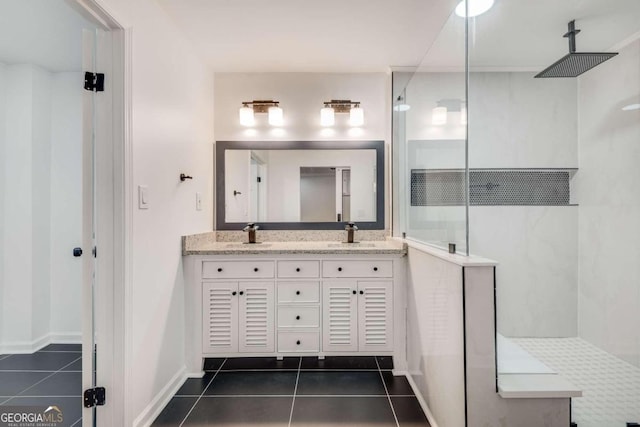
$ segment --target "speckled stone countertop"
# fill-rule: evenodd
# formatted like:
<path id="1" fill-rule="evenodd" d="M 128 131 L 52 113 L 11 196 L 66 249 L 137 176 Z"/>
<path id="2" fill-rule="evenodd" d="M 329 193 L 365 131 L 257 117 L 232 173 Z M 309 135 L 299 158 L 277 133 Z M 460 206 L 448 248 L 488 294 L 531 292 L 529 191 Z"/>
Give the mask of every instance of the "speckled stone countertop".
<path id="1" fill-rule="evenodd" d="M 395 240 L 363 241 L 351 244 L 338 241 L 287 241 L 277 242 L 273 241 L 254 244 L 246 244 L 240 241 L 232 242 L 222 242 L 203 239 L 189 239 L 183 238 L 183 255 L 251 255 L 314 254 L 387 254 L 405 255 L 407 251 L 406 244 Z"/>

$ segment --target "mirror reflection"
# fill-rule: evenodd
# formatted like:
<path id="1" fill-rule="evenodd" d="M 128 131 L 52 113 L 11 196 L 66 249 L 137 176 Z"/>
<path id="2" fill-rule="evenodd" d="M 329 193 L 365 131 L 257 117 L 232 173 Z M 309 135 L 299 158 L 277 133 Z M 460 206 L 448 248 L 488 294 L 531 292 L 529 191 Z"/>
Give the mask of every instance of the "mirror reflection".
<path id="1" fill-rule="evenodd" d="M 312 150 L 225 150 L 225 218 L 227 222 L 339 222 L 343 221 L 376 222 L 376 149 L 340 150 Z"/>

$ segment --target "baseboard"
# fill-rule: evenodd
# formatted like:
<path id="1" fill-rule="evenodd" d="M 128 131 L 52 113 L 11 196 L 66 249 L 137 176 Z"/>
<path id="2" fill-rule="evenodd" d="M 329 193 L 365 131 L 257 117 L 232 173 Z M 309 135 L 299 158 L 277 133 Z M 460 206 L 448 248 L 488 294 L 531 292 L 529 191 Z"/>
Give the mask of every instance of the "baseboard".
<path id="1" fill-rule="evenodd" d="M 412 377 L 407 371 L 403 373 L 407 379 L 412 389 L 424 412 L 431 427 L 439 427 L 435 420 L 433 415 L 430 411 L 426 402 L 419 389 L 417 385 L 414 381 Z"/>
<path id="2" fill-rule="evenodd" d="M 82 344 L 82 332 L 73 333 L 55 332 L 50 333 L 50 343 L 63 344 Z"/>
<path id="3" fill-rule="evenodd" d="M 163 388 L 133 422 L 133 427 L 148 427 L 157 417 L 186 380 L 188 378 L 186 368 L 184 365 Z"/>
<path id="4" fill-rule="evenodd" d="M 7 343 L 0 345 L 0 354 L 31 354 L 41 349 L 50 344 L 50 335 L 48 334 L 43 336 L 32 341 L 22 341 Z"/>

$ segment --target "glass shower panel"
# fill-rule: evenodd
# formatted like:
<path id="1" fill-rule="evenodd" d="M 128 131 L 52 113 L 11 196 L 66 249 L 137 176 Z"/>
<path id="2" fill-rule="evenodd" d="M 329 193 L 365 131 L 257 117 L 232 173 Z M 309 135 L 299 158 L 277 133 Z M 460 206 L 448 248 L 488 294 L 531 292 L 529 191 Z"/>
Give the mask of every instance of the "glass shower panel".
<path id="1" fill-rule="evenodd" d="M 399 200 L 400 230 L 410 239 L 448 249 L 450 244 L 456 244 L 456 252 L 468 254 L 467 229 L 467 166 L 466 73 L 465 20 L 453 12 L 415 72 L 411 76 L 401 93 L 398 89 L 394 102 L 394 117 L 398 127 L 395 133 L 396 140 L 400 145 L 396 154 L 401 156 L 399 178 L 401 183 Z"/>

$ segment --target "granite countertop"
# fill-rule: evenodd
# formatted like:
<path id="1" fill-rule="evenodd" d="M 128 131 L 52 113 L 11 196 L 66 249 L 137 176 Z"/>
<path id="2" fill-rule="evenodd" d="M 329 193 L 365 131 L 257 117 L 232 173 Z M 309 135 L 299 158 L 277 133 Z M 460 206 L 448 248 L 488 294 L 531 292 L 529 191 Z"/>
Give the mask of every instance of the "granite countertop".
<path id="1" fill-rule="evenodd" d="M 207 241 L 202 240 L 188 243 L 183 245 L 183 255 L 264 255 L 293 254 L 389 254 L 405 255 L 407 251 L 407 245 L 396 240 L 365 241 L 350 244 L 337 241 L 283 241 L 279 242 L 273 241 L 254 244 L 246 244 L 242 242 L 229 242 Z"/>

